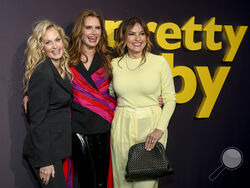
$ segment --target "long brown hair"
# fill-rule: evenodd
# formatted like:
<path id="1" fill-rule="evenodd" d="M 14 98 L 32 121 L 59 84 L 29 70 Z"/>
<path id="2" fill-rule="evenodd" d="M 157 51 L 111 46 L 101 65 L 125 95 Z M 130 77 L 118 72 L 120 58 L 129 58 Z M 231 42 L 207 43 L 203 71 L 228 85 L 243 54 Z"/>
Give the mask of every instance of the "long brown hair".
<path id="1" fill-rule="evenodd" d="M 110 63 L 112 59 L 111 52 L 108 48 L 107 35 L 104 24 L 104 20 L 102 16 L 97 12 L 93 10 L 82 10 L 77 16 L 75 20 L 71 35 L 70 34 L 69 53 L 71 59 L 70 61 L 70 65 L 76 65 L 80 62 L 80 58 L 82 53 L 83 40 L 82 42 L 82 33 L 84 25 L 86 18 L 91 16 L 94 17 L 98 18 L 99 21 L 101 26 L 101 33 L 100 40 L 97 45 L 96 48 L 97 53 L 99 54 L 103 62 L 103 64 L 105 71 L 109 77 L 110 79 L 112 76 L 112 70 L 111 63 Z M 87 57 L 85 54 L 84 55 Z"/>
<path id="2" fill-rule="evenodd" d="M 146 44 L 142 52 L 142 60 L 140 65 L 142 65 L 146 60 L 146 56 L 145 58 L 146 52 L 150 52 L 151 50 L 152 43 L 150 41 L 150 32 L 146 24 L 141 18 L 137 17 L 130 17 L 122 22 L 117 30 L 116 35 L 116 46 L 115 48 L 116 52 L 121 59 L 119 60 L 121 60 L 128 51 L 125 41 L 127 36 L 128 36 L 128 33 L 131 29 L 137 23 L 141 25 L 145 33 L 146 37 Z"/>

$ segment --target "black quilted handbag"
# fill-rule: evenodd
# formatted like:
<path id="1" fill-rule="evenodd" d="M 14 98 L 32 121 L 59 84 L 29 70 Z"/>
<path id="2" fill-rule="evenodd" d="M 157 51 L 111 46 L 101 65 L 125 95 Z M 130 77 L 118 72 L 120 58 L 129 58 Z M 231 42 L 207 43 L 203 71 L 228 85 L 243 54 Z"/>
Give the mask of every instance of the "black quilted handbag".
<path id="1" fill-rule="evenodd" d="M 173 172 L 173 169 L 171 168 L 169 160 L 167 158 L 164 147 L 160 142 L 157 142 L 155 146 L 151 151 L 147 151 L 145 148 L 145 142 L 143 143 L 135 144 L 129 149 L 127 166 L 126 167 L 126 173 L 125 177 L 127 181 L 134 181 L 149 180 L 156 179 L 156 178 L 170 174 Z"/>

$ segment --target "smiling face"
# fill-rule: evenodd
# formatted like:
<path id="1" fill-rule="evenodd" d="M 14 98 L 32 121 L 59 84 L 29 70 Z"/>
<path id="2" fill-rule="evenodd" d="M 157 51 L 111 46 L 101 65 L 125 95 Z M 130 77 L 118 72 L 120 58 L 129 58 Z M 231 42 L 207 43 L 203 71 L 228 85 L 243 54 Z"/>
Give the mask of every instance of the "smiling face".
<path id="1" fill-rule="evenodd" d="M 96 48 L 96 47 L 99 42 L 101 34 L 101 27 L 100 22 L 98 18 L 93 16 L 90 16 L 86 18 L 85 21 L 82 32 L 82 38 L 81 38 L 83 43 L 83 47 L 86 48 L 91 49 Z"/>
<path id="2" fill-rule="evenodd" d="M 43 49 L 46 55 L 54 62 L 58 62 L 62 58 L 64 51 L 64 45 L 61 37 L 59 33 L 56 29 L 52 27 L 53 28 L 48 29 L 45 33 L 43 37 Z"/>
<path id="3" fill-rule="evenodd" d="M 142 26 L 138 23 L 136 23 L 128 32 L 125 41 L 128 50 L 128 54 L 130 57 L 134 57 L 138 58 L 142 56 L 142 54 L 143 50 L 146 45 L 146 35 L 144 30 Z"/>

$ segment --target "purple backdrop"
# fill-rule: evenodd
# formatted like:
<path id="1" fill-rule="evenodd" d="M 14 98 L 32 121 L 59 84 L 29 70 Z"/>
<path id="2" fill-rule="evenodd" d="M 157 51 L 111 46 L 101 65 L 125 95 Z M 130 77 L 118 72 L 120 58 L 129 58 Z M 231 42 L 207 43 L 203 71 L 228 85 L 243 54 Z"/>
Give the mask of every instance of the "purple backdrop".
<path id="1" fill-rule="evenodd" d="M 0 187 L 7 188 L 16 188 L 37 187 L 26 163 L 22 158 L 22 150 L 23 140 L 28 126 L 25 121 L 23 111 L 21 107 L 22 95 L 22 78 L 24 70 L 23 56 L 27 38 L 31 33 L 32 24 L 39 19 L 46 18 L 53 20 L 60 25 L 69 33 L 76 14 L 83 9 L 95 9 L 102 13 L 106 20 L 120 20 L 132 15 L 141 16 L 148 22 L 153 21 L 159 24 L 171 21 L 180 27 L 195 15 L 195 23 L 204 24 L 212 17 L 216 17 L 216 24 L 237 26 L 249 26 L 250 7 L 246 1 L 215 0 L 205 1 L 196 0 L 186 1 L 175 0 L 177 1 L 155 0 L 151 1 L 131 0 L 124 1 L 112 0 L 101 1 L 95 0 L 88 1 L 74 0 L 70 1 L 62 0 L 47 1 L 43 0 L 0 0 L 0 14 L 1 26 L 0 39 L 1 63 L 0 76 L 1 90 L 0 94 L 1 102 L 0 112 L 1 116 L 1 127 L 0 140 L 1 150 Z M 167 51 L 154 44 L 154 51 L 166 53 L 170 52 L 175 54 L 174 61 L 175 65 L 187 66 L 193 70 L 193 66 L 208 66 L 212 75 L 217 67 L 226 65 L 231 67 L 230 71 L 209 118 L 201 119 L 194 118 L 203 97 L 202 92 L 198 84 L 194 97 L 188 102 L 184 104 L 178 104 L 169 126 L 169 138 L 167 148 L 167 153 L 175 170 L 174 174 L 160 179 L 160 188 L 166 187 L 171 188 L 218 188 L 225 187 L 230 188 L 250 186 L 249 176 L 250 166 L 249 161 L 250 157 L 249 146 L 250 141 L 249 114 L 249 101 L 248 97 L 249 85 L 249 32 L 247 31 L 233 61 L 228 63 L 222 63 L 221 60 L 225 53 L 225 40 L 221 34 L 216 35 L 216 41 L 223 41 L 223 49 L 213 52 L 202 49 L 191 53 L 183 47 L 174 51 Z M 232 170 L 225 169 L 214 181 L 209 181 L 209 176 L 221 163 L 220 158 L 222 151 L 229 147 L 237 147 L 244 156 L 242 165 L 238 169 Z M 176 87 L 178 91 L 181 84 L 180 79 L 175 78 Z M 197 33 L 195 40 L 200 40 L 203 34 Z"/>

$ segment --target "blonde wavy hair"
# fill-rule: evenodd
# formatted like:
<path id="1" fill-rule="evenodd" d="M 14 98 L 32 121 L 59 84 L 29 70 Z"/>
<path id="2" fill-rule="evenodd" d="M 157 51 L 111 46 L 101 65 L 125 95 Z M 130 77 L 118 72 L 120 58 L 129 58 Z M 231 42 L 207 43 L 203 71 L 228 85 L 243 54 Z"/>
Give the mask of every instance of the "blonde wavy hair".
<path id="1" fill-rule="evenodd" d="M 41 20 L 37 22 L 36 22 L 32 30 L 34 30 L 33 31 L 32 35 L 28 38 L 27 43 L 27 47 L 25 51 L 26 60 L 25 63 L 25 72 L 23 81 L 24 89 L 24 93 L 28 91 L 29 81 L 32 74 L 36 67 L 40 64 L 45 61 L 47 56 L 43 50 L 44 47 L 43 38 L 47 30 L 53 28 L 58 31 L 63 42 L 64 46 L 64 50 L 62 58 L 60 60 L 59 66 L 62 71 L 63 76 L 64 75 L 66 74 L 72 81 L 72 74 L 70 70 L 68 65 L 69 59 L 69 55 L 67 51 L 69 38 L 68 40 L 68 38 L 65 34 L 64 30 L 59 26 L 53 22 L 49 20 Z"/>
<path id="2" fill-rule="evenodd" d="M 115 50 L 119 57 L 121 57 L 119 61 L 120 63 L 120 61 L 128 51 L 125 41 L 126 41 L 126 37 L 128 36 L 128 32 L 132 29 L 135 24 L 137 23 L 141 25 L 145 33 L 146 37 L 146 44 L 142 52 L 142 60 L 139 66 L 141 66 L 146 60 L 146 53 L 151 51 L 151 48 L 152 44 L 150 41 L 150 32 L 146 24 L 141 18 L 137 17 L 130 17 L 122 22 L 117 30 L 116 35 L 115 34 L 116 41 Z"/>

